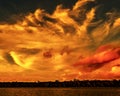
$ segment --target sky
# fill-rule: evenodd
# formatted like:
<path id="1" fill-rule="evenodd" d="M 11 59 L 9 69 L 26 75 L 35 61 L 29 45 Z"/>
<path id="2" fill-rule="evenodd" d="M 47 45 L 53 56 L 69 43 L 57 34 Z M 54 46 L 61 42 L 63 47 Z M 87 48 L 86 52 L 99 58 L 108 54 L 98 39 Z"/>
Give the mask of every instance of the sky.
<path id="1" fill-rule="evenodd" d="M 120 11 L 119 0 L 58 0 L 60 1 L 54 0 L 21 0 L 1 0 L 0 5 L 0 66 L 0 81 L 47 81 L 62 80 L 60 81 L 77 79 L 84 80 L 92 80 L 96 79 L 101 80 L 105 80 L 120 79 Z"/>

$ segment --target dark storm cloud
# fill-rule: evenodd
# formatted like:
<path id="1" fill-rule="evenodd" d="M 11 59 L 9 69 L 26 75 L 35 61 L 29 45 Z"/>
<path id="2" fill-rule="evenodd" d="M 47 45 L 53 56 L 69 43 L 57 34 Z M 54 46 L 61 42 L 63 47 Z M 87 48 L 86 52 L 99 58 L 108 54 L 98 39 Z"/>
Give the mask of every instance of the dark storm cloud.
<path id="1" fill-rule="evenodd" d="M 120 0 L 95 0 L 96 2 L 97 7 L 98 6 L 96 13 L 97 15 L 96 16 L 96 20 L 101 19 L 105 19 L 109 17 L 106 17 L 106 13 L 113 10 L 114 9 L 118 11 L 120 11 L 120 5 L 119 7 Z"/>
<path id="2" fill-rule="evenodd" d="M 23 14 L 21 15 L 26 14 L 32 12 L 33 12 L 37 9 L 39 9 L 37 8 L 43 9 L 50 13 L 52 13 L 55 9 L 57 5 L 62 4 L 65 8 L 68 7 L 72 7 L 75 3 L 77 0 L 51 0 L 53 1 L 49 0 L 1 0 L 0 3 L 0 15 L 1 13 L 0 17 L 0 21 L 5 21 L 10 22 L 15 21 L 14 19 L 15 18 L 20 19 L 19 17 L 22 16 L 19 14 Z M 14 18 L 13 17 L 14 15 Z"/>
<path id="3" fill-rule="evenodd" d="M 18 20 L 20 20 L 27 14 L 31 12 L 33 12 L 37 9 L 39 9 L 37 8 L 43 9 L 50 13 L 52 13 L 56 8 L 56 6 L 62 4 L 64 8 L 72 8 L 73 6 L 78 0 L 51 0 L 53 1 L 47 0 L 28 0 L 30 1 L 26 0 L 1 0 L 0 5 L 0 22 L 3 22 L 14 23 Z M 95 0 L 95 2 L 90 1 L 86 3 L 82 6 L 81 5 L 80 10 L 82 10 L 80 13 L 79 18 L 74 16 L 74 14 L 73 16 L 71 12 L 70 15 L 75 20 L 81 24 L 84 22 L 82 22 L 85 18 L 85 16 L 86 12 L 87 12 L 92 8 L 96 6 L 97 8 L 96 14 L 94 20 L 92 21 L 102 20 L 100 19 L 105 20 L 109 18 L 109 16 L 106 16 L 106 13 L 112 10 L 114 10 L 114 9 L 119 11 L 120 9 L 120 5 L 119 7 L 120 1 L 118 0 Z M 91 27 L 90 25 L 89 30 L 90 30 L 94 28 L 95 27 L 97 26 L 93 26 Z M 52 20 L 54 23 L 54 20 L 50 19 L 45 17 L 45 19 L 50 20 Z M 83 10 L 81 9 L 85 9 Z"/>
<path id="4" fill-rule="evenodd" d="M 45 10 L 50 13 L 51 13 L 55 10 L 56 6 L 61 4 L 65 7 L 63 8 L 72 8 L 72 6 L 79 0 L 51 0 L 53 1 L 49 0 L 28 0 L 30 1 L 26 0 L 1 0 L 0 5 L 0 21 L 14 22 L 16 20 L 14 20 L 15 18 L 18 19 L 22 18 L 22 15 L 25 14 L 32 12 L 33 12 L 37 9 L 40 8 Z M 95 20 L 108 18 L 107 16 L 106 18 L 106 12 L 110 12 L 109 11 L 114 9 L 119 10 L 120 8 L 119 3 L 120 5 L 120 0 L 94 0 L 97 2 L 92 2 L 90 1 L 83 5 L 85 9 L 86 10 L 83 10 L 80 14 L 80 16 L 82 16 L 79 21 L 81 21 L 82 17 L 84 19 L 85 16 L 84 16 L 86 12 L 90 10 L 91 8 L 95 6 L 99 6 L 96 12 L 97 14 Z M 74 19 L 78 21 L 78 18 L 76 18 L 75 17 L 71 15 Z M 82 14 L 84 15 L 81 15 Z"/>

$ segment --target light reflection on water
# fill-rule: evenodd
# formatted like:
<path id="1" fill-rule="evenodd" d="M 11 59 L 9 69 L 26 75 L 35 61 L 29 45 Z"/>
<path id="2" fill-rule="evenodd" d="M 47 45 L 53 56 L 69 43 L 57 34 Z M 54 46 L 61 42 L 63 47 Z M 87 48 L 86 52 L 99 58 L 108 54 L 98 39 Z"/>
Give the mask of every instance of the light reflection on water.
<path id="1" fill-rule="evenodd" d="M 0 88 L 0 96 L 120 96 L 120 88 Z"/>

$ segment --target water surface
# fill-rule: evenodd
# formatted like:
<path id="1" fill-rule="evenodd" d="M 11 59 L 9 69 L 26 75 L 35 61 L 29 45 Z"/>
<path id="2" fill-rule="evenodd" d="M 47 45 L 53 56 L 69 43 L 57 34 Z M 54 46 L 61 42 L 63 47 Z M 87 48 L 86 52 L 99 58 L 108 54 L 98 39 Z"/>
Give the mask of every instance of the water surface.
<path id="1" fill-rule="evenodd" d="M 120 88 L 0 88 L 0 96 L 120 96 Z"/>

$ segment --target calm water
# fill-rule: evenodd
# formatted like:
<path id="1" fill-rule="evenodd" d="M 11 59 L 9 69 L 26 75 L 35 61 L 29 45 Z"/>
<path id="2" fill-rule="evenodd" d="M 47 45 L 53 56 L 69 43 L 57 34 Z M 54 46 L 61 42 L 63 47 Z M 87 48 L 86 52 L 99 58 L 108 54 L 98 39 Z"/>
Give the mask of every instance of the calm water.
<path id="1" fill-rule="evenodd" d="M 0 96 L 120 96 L 120 88 L 0 88 Z"/>

